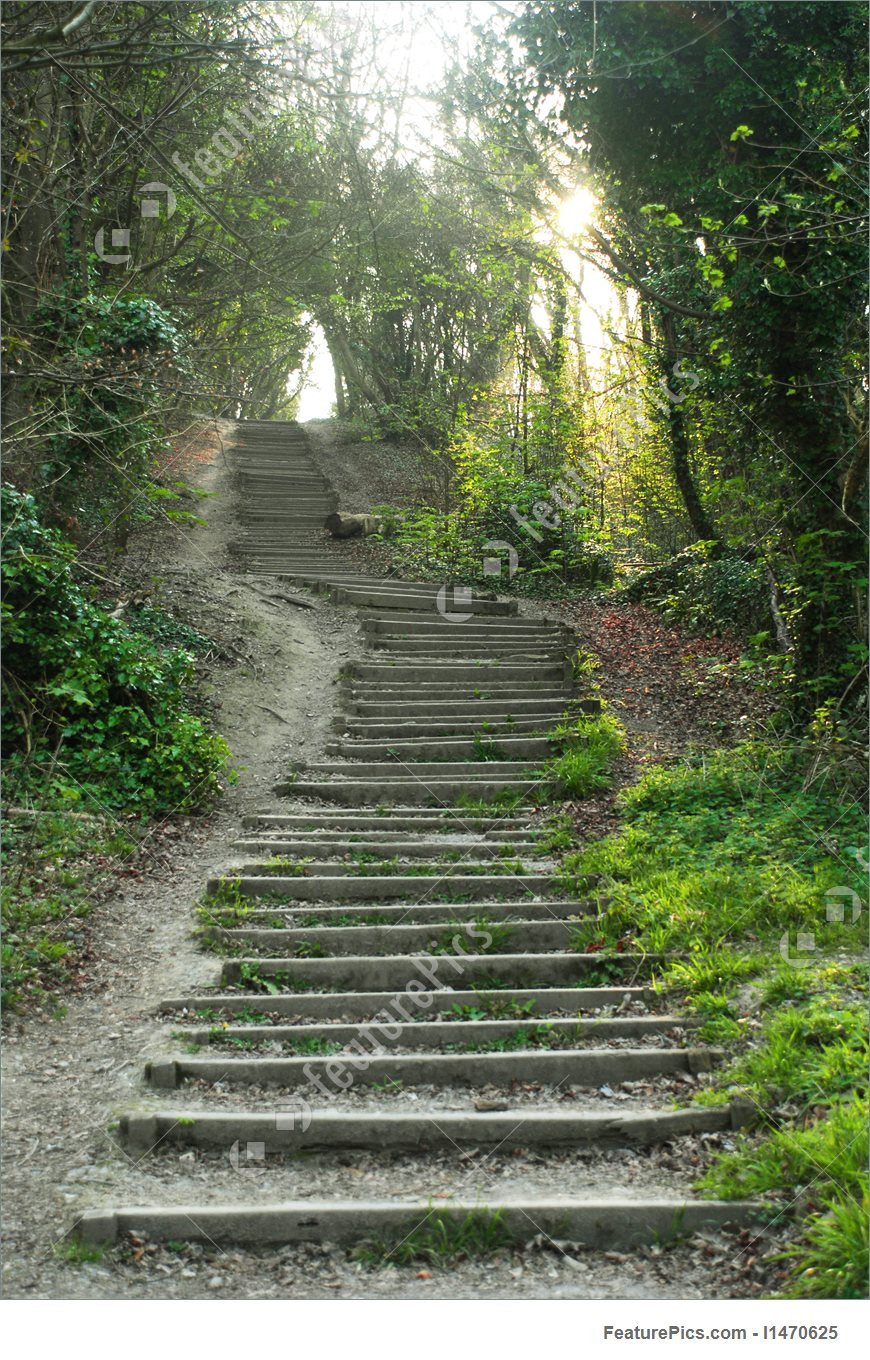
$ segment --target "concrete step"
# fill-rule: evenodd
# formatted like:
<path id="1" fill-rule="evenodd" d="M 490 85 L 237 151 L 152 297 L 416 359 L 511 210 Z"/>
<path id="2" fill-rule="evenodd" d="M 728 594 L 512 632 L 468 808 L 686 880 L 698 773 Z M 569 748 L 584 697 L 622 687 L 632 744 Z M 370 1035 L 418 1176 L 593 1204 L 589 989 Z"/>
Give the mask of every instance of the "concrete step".
<path id="1" fill-rule="evenodd" d="M 537 989 L 552 986 L 589 985 L 589 978 L 599 980 L 604 973 L 614 987 L 619 979 L 631 982 L 650 977 L 659 960 L 656 956 L 604 956 L 568 953 L 536 954 L 463 955 L 437 954 L 327 958 L 224 959 L 220 984 L 227 986 L 245 983 L 243 965 L 247 962 L 260 977 L 272 978 L 284 990 L 301 984 L 315 990 L 388 991 L 421 985 L 456 987 L 460 982 L 465 990 L 478 986 L 492 990 L 495 978 L 515 995 L 514 987 Z"/>
<path id="2" fill-rule="evenodd" d="M 274 929 L 245 926 L 231 929 L 208 925 L 202 932 L 202 938 L 212 944 L 253 953 L 295 955 L 297 949 L 321 948 L 332 957 L 392 955 L 398 952 L 431 951 L 455 939 L 463 948 L 474 949 L 493 939 L 487 921 L 447 922 L 442 929 L 430 924 L 403 923 L 384 926 L 317 927 Z M 521 919 L 515 922 L 498 922 L 497 946 L 530 954 L 547 953 L 568 948 L 577 930 L 577 921 L 551 920 L 526 921 Z M 517 915 L 522 919 L 522 907 L 518 907 Z"/>
<path id="3" fill-rule="evenodd" d="M 493 634 L 522 638 L 549 638 L 555 641 L 569 640 L 570 635 L 562 625 L 541 623 L 514 615 L 504 615 L 489 619 L 474 618 L 465 622 L 451 621 L 437 614 L 432 618 L 422 619 L 414 614 L 404 618 L 399 614 L 391 613 L 380 616 L 376 614 L 362 617 L 361 626 L 364 636 L 374 639 L 381 637 L 438 638 L 453 635 L 461 637 L 487 636 Z"/>
<path id="4" fill-rule="evenodd" d="M 415 778 L 455 779 L 462 778 L 473 782 L 479 778 L 488 779 L 501 776 L 510 779 L 528 777 L 537 767 L 533 761 L 512 760 L 476 761 L 419 761 L 414 763 L 413 772 Z M 372 777 L 384 776 L 390 778 L 396 776 L 396 763 L 392 761 L 357 761 L 352 764 L 342 765 L 338 763 L 327 764 L 318 762 L 303 766 L 295 766 L 307 779 L 334 779 Z"/>
<path id="5" fill-rule="evenodd" d="M 424 699 L 402 699 L 386 704 L 367 699 L 346 699 L 347 713 L 364 717 L 390 717 L 397 721 L 405 717 L 457 717 L 470 719 L 491 714 L 503 716 L 506 712 L 518 718 L 524 715 L 546 716 L 559 721 L 565 712 L 575 708 L 580 713 L 590 711 L 582 706 L 583 702 L 560 697 L 541 699 L 533 696 L 526 699 L 508 697 L 504 698 L 485 699 L 481 698 L 446 700 L 442 698 Z"/>
<path id="6" fill-rule="evenodd" d="M 405 762 L 445 760 L 479 760 L 483 763 L 488 763 L 480 753 L 482 743 L 485 749 L 487 741 L 508 756 L 545 760 L 554 754 L 553 742 L 543 737 L 524 737 L 502 736 L 496 743 L 494 738 L 481 738 L 479 744 L 473 740 L 426 740 L 370 742 L 362 740 L 328 743 L 325 753 L 349 760 L 382 759 L 394 758 Z"/>
<path id="7" fill-rule="evenodd" d="M 392 634 L 427 637 L 431 636 L 470 635 L 486 634 L 490 628 L 499 632 L 520 636 L 536 635 L 542 632 L 549 632 L 556 628 L 561 636 L 568 637 L 566 631 L 557 625 L 543 625 L 515 614 L 503 614 L 492 617 L 473 617 L 463 622 L 448 619 L 436 611 L 430 616 L 421 617 L 419 613 L 411 612 L 371 610 L 360 616 L 360 625 L 364 635 Z"/>
<path id="8" fill-rule="evenodd" d="M 393 991 L 289 992 L 266 995 L 262 992 L 218 992 L 164 999 L 159 1008 L 161 1014 L 202 1013 L 202 1018 L 267 1012 L 295 1019 L 375 1019 L 385 1013 L 407 1019 L 455 1014 L 456 1008 L 514 1002 L 529 1009 L 529 1017 L 577 1016 L 585 1012 L 595 1014 L 604 1008 L 638 1002 L 655 1004 L 656 996 L 650 987 L 627 984 L 622 986 L 517 987 L 507 991 L 466 990 L 450 987 L 433 990 Z"/>
<path id="9" fill-rule="evenodd" d="M 389 721 L 376 717 L 371 718 L 348 714 L 334 719 L 331 724 L 332 731 L 340 735 L 367 740 L 404 740 L 445 737 L 458 739 L 478 735 L 483 739 L 498 740 L 500 736 L 508 736 L 526 733 L 536 733 L 552 728 L 558 720 L 551 714 L 534 713 L 528 716 L 515 717 L 511 722 L 498 715 L 472 717 L 466 720 L 421 717 L 417 719 Z"/>
<path id="10" fill-rule="evenodd" d="M 432 1204 L 426 1201 L 308 1199 L 266 1206 L 260 1202 L 223 1204 L 207 1203 L 134 1207 L 86 1211 L 77 1218 L 72 1234 L 84 1244 L 111 1245 L 131 1231 L 154 1241 L 200 1241 L 211 1245 L 233 1244 L 244 1245 L 318 1242 L 351 1245 L 378 1235 L 402 1240 L 433 1216 Z M 763 1206 L 747 1201 L 724 1202 L 669 1198 L 579 1200 L 559 1197 L 547 1199 L 445 1201 L 437 1210 L 439 1217 L 460 1226 L 473 1214 L 498 1214 L 504 1237 L 519 1245 L 542 1237 L 579 1243 L 587 1250 L 613 1250 L 645 1243 L 663 1244 L 679 1236 L 730 1225 L 758 1222 Z"/>
<path id="11" fill-rule="evenodd" d="M 541 768 L 532 760 L 418 760 L 400 767 L 395 760 L 355 760 L 342 765 L 336 761 L 331 764 L 312 764 L 297 768 L 300 779 L 338 783 L 344 780 L 358 782 L 362 779 L 397 779 L 407 775 L 418 782 L 433 782 L 460 781 L 471 784 L 498 779 L 531 779 Z"/>
<path id="12" fill-rule="evenodd" d="M 380 609 L 398 609 L 408 611 L 416 610 L 422 613 L 437 612 L 435 595 L 427 591 L 419 590 L 413 591 L 384 588 L 342 586 L 330 589 L 336 602 L 361 606 L 376 606 Z M 462 604 L 463 612 L 472 615 L 507 615 L 516 612 L 516 604 L 512 602 L 482 599 L 474 599 Z"/>
<path id="13" fill-rule="evenodd" d="M 352 1084 L 357 1087 L 393 1082 L 408 1086 L 492 1085 L 503 1088 L 516 1081 L 549 1086 L 563 1083 L 595 1087 L 679 1073 L 694 1075 L 709 1070 L 721 1055 L 709 1049 L 649 1047 L 645 1048 L 528 1050 L 519 1052 L 378 1054 L 341 1057 L 184 1057 L 151 1061 L 145 1065 L 145 1078 L 155 1089 L 175 1089 L 186 1081 L 295 1088 L 314 1085 L 328 1097 Z M 342 1064 L 347 1083 L 336 1081 L 331 1069 Z"/>
<path id="14" fill-rule="evenodd" d="M 437 866 L 437 872 L 419 876 L 399 873 L 392 875 L 347 875 L 345 865 L 338 863 L 328 867 L 334 872 L 283 877 L 278 873 L 266 875 L 227 873 L 220 878 L 209 878 L 206 891 L 213 894 L 221 884 L 234 886 L 244 896 L 254 897 L 279 896 L 287 900 L 306 901 L 350 900 L 383 901 L 405 897 L 420 901 L 435 892 L 454 894 L 459 897 L 479 901 L 488 899 L 528 897 L 537 898 L 555 894 L 555 881 L 544 875 L 506 873 L 465 875 L 452 871 L 453 865 Z M 310 864 L 305 870 L 316 868 Z"/>
<path id="15" fill-rule="evenodd" d="M 336 831 L 330 836 L 315 833 L 309 837 L 301 835 L 294 840 L 246 839 L 233 841 L 233 849 L 263 860 L 273 856 L 336 858 L 347 859 L 348 863 L 360 862 L 360 855 L 376 856 L 380 859 L 426 859 L 437 862 L 439 858 L 492 861 L 521 858 L 525 855 L 535 857 L 538 841 L 527 837 L 517 841 L 486 840 L 473 831 L 466 832 L 464 842 L 424 840 L 411 831 L 402 839 L 396 839 L 395 833 L 382 840 L 372 832 L 367 839 L 348 844 L 346 832 Z"/>
<path id="16" fill-rule="evenodd" d="M 303 1150 L 313 1152 L 360 1148 L 397 1152 L 463 1149 L 479 1147 L 502 1148 L 573 1147 L 580 1145 L 612 1145 L 649 1146 L 689 1135 L 735 1130 L 750 1122 L 744 1101 L 728 1105 L 680 1110 L 590 1111 L 581 1113 L 555 1108 L 540 1111 L 523 1106 L 497 1112 L 439 1110 L 436 1118 L 425 1112 L 364 1111 L 342 1112 L 318 1108 L 305 1114 L 278 1116 L 274 1113 L 214 1112 L 191 1107 L 153 1113 L 128 1113 L 120 1117 L 117 1136 L 122 1146 L 138 1158 L 162 1146 L 224 1149 L 236 1143 L 261 1143 L 266 1153 Z"/>
<path id="17" fill-rule="evenodd" d="M 455 831 L 461 834 L 470 831 L 486 834 L 494 831 L 500 834 L 523 834 L 530 818 L 520 816 L 486 817 L 464 814 L 458 810 L 435 813 L 425 809 L 410 807 L 382 815 L 361 814 L 350 810 L 324 809 L 310 809 L 293 812 L 269 809 L 244 816 L 241 823 L 245 827 L 273 827 L 278 830 L 311 828 L 347 832 L 351 840 L 357 835 L 362 843 L 370 833 L 432 831 L 448 833 Z"/>
<path id="18" fill-rule="evenodd" d="M 310 928 L 316 925 L 332 928 L 344 925 L 362 925 L 370 923 L 391 927 L 395 924 L 425 923 L 439 927 L 472 923 L 482 916 L 495 921 L 550 921 L 588 916 L 597 912 L 593 903 L 585 901 L 547 899 L 536 903 L 525 898 L 519 900 L 453 903 L 439 902 L 401 902 L 358 908 L 346 906 L 298 904 L 294 906 L 256 907 L 238 923 L 248 926 L 271 926 L 279 920 L 286 927 Z M 232 925 L 234 921 L 228 916 L 224 920 L 224 909 L 214 906 L 214 917 L 223 924 Z"/>
<path id="19" fill-rule="evenodd" d="M 482 669 L 479 662 L 465 660 L 462 664 L 475 666 L 470 677 L 452 677 L 446 667 L 441 677 L 410 678 L 397 669 L 391 669 L 381 677 L 339 676 L 341 702 L 370 701 L 384 694 L 401 701 L 446 699 L 455 702 L 473 702 L 481 699 L 526 701 L 530 696 L 544 700 L 561 701 L 565 709 L 576 695 L 573 685 L 560 678 L 542 679 L 539 685 L 531 685 L 524 680 L 509 677 L 505 668 Z M 535 667 L 542 671 L 543 662 Z"/>
<path id="20" fill-rule="evenodd" d="M 340 680 L 340 701 L 342 706 L 379 701 L 388 699 L 399 705 L 409 702 L 427 702 L 474 703 L 480 701 L 498 701 L 510 706 L 511 701 L 523 702 L 530 691 L 518 682 L 493 682 L 476 684 L 466 681 L 451 683 L 423 681 L 407 682 Z M 569 708 L 574 696 L 568 687 L 544 683 L 534 694 L 543 702 L 561 704 L 563 713 Z"/>
<path id="21" fill-rule="evenodd" d="M 189 1045 L 197 1045 L 205 1049 L 215 1044 L 242 1042 L 258 1045 L 279 1044 L 309 1052 L 313 1043 L 334 1044 L 336 1055 L 349 1044 L 364 1043 L 372 1052 L 379 1049 L 487 1051 L 486 1045 L 516 1043 L 516 1051 L 526 1051 L 540 1044 L 543 1034 L 569 1046 L 608 1039 L 633 1040 L 678 1033 L 698 1028 L 700 1021 L 672 1015 L 608 1017 L 593 1020 L 561 1019 L 542 1023 L 515 1020 L 451 1020 L 403 1022 L 391 1018 L 375 1024 L 247 1024 L 199 1026 L 186 1026 L 175 1034 Z"/>
<path id="22" fill-rule="evenodd" d="M 482 658 L 476 661 L 406 662 L 399 660 L 387 662 L 355 662 L 352 678 L 361 681 L 369 680 L 380 683 L 398 682 L 439 681 L 449 684 L 458 681 L 471 681 L 485 688 L 488 680 L 508 682 L 527 681 L 531 686 L 543 682 L 561 683 L 565 678 L 564 663 L 525 664 Z"/>
<path id="23" fill-rule="evenodd" d="M 415 777 L 403 779 L 320 781 L 301 781 L 275 788 L 275 792 L 313 798 L 324 802 L 337 801 L 347 806 L 385 806 L 411 803 L 429 807 L 445 807 L 455 805 L 464 797 L 488 801 L 510 794 L 529 799 L 541 791 L 541 781 L 491 777 L 481 781 L 439 780 L 430 777 L 424 782 Z"/>
<path id="24" fill-rule="evenodd" d="M 399 659 L 454 656 L 471 659 L 478 657 L 489 659 L 502 657 L 520 659 L 533 658 L 548 661 L 558 660 L 561 664 L 564 658 L 564 646 L 549 646 L 542 642 L 532 641 L 527 642 L 497 637 L 490 639 L 445 639 L 423 640 L 384 637 L 380 636 L 373 649 L 374 655 L 381 654 Z"/>

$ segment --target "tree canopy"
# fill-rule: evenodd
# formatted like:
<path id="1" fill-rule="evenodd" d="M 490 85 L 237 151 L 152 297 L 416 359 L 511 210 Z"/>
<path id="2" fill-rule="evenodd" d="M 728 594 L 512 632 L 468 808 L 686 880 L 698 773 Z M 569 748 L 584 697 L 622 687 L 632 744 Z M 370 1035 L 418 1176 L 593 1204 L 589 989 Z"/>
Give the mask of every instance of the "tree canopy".
<path id="1" fill-rule="evenodd" d="M 93 516 L 113 525 L 116 544 L 169 493 L 160 476 L 160 447 L 194 411 L 269 418 L 293 413 L 316 326 L 324 333 L 335 372 L 337 416 L 385 436 L 410 440 L 438 471 L 444 494 L 428 523 L 452 549 L 416 552 L 415 561 L 471 571 L 479 532 L 505 535 L 566 471 L 575 490 L 558 528 L 518 540 L 528 571 L 565 582 L 603 560 L 661 566 L 686 548 L 702 554 L 710 573 L 738 574 L 793 702 L 805 712 L 858 693 L 866 620 L 862 594 L 866 484 L 865 270 L 864 3 L 534 3 L 497 7 L 430 86 L 387 57 L 393 21 L 403 41 L 419 24 L 415 6 L 383 6 L 152 1 L 148 3 L 10 3 L 3 7 L 6 135 L 5 267 L 7 462 L 12 480 L 70 532 Z M 587 218 L 559 226 L 579 188 L 594 206 Z"/>

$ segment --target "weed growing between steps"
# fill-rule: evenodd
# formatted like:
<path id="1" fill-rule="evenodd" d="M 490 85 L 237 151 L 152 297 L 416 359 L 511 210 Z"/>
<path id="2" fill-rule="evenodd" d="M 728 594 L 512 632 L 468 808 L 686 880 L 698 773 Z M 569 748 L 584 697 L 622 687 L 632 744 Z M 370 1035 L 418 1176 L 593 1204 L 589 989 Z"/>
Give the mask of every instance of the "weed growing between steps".
<path id="1" fill-rule="evenodd" d="M 107 1251 L 106 1247 L 96 1244 L 85 1243 L 75 1239 L 65 1239 L 53 1247 L 54 1255 L 60 1260 L 68 1264 L 75 1265 L 95 1264 L 104 1260 Z"/>
<path id="2" fill-rule="evenodd" d="M 578 1024 L 575 1034 L 565 1033 L 553 1029 L 552 1024 L 540 1023 L 526 1028 L 519 1028 L 506 1035 L 487 1040 L 462 1044 L 448 1044 L 443 1046 L 445 1052 L 488 1053 L 521 1051 L 535 1048 L 573 1048 L 580 1040 L 588 1038 Z"/>
<path id="3" fill-rule="evenodd" d="M 567 1030 L 555 1028 L 551 1022 L 543 1022 L 520 1027 L 505 1034 L 489 1039 L 470 1040 L 464 1043 L 444 1041 L 426 1048 L 428 1054 L 480 1054 L 518 1052 L 534 1049 L 575 1049 L 598 1041 L 578 1023 Z M 211 1026 L 206 1039 L 190 1041 L 183 1030 L 172 1032 L 172 1038 L 186 1041 L 186 1052 L 200 1055 L 206 1045 L 211 1050 L 226 1050 L 265 1051 L 270 1056 L 334 1056 L 348 1049 L 347 1041 L 338 1041 L 319 1036 L 303 1038 L 270 1038 L 266 1036 L 251 1036 L 229 1032 L 230 1022 Z M 382 1049 L 394 1054 L 415 1054 L 419 1052 L 411 1035 L 408 1041 L 401 1043 L 392 1038 Z M 444 1020 L 469 1018 L 467 1014 L 457 1016 L 451 1012 L 444 1016 Z M 429 1016 L 419 1016 L 418 1021 L 430 1020 Z M 234 1016 L 233 1025 L 244 1023 Z M 464 1012 L 474 1009 L 466 1006 Z"/>
<path id="4" fill-rule="evenodd" d="M 444 931 L 428 945 L 428 951 L 434 955 L 461 955 L 466 953 L 485 954 L 500 954 L 507 951 L 514 929 L 512 924 L 503 921 L 497 922 L 481 915 L 458 929 L 451 927 Z"/>
<path id="5" fill-rule="evenodd" d="M 626 748 L 626 737 L 623 727 L 611 715 L 603 714 L 597 717 L 585 717 L 559 724 L 548 736 L 556 752 L 544 768 L 535 775 L 545 781 L 547 793 L 551 799 L 574 798 L 586 798 L 611 786 L 613 765 Z"/>
<path id="6" fill-rule="evenodd" d="M 468 1005 L 455 1005 L 445 1012 L 444 1019 L 449 1020 L 524 1019 L 535 1014 L 539 1005 L 533 998 L 520 1003 L 515 997 L 504 997 L 481 994 L 476 1004 Z"/>
<path id="7" fill-rule="evenodd" d="M 74 550 L 58 533 L 39 524 L 34 498 L 3 488 L 3 511 L 8 527 L 3 539 L 4 597 L 3 601 L 5 702 L 3 724 L 7 782 L 21 801 L 53 784 L 56 797 L 70 802 L 92 799 L 99 808 L 144 814 L 196 811 L 216 798 L 229 755 L 226 745 L 190 710 L 195 661 L 188 649 L 155 637 L 155 610 L 147 611 L 145 632 L 110 614 L 73 576 Z"/>
<path id="8" fill-rule="evenodd" d="M 500 1210 L 474 1209 L 461 1219 L 442 1209 L 436 1210 L 430 1206 L 426 1219 L 409 1233 L 372 1238 L 360 1244 L 352 1253 L 352 1258 L 367 1268 L 421 1264 L 444 1266 L 487 1255 L 499 1249 L 511 1246 L 514 1240 Z"/>
<path id="9" fill-rule="evenodd" d="M 319 990 L 314 984 L 290 979 L 286 971 L 281 970 L 264 975 L 254 962 L 242 961 L 239 966 L 238 980 L 227 984 L 228 990 L 237 990 L 274 995 L 278 995 L 284 992 L 303 992 Z"/>
<path id="10" fill-rule="evenodd" d="M 796 1296 L 858 1297 L 867 1291 L 866 1181 L 867 1071 L 866 964 L 866 926 L 865 821 L 851 769 L 807 742 L 756 743 L 653 769 L 621 796 L 623 831 L 563 860 L 562 879 L 569 893 L 590 874 L 600 874 L 602 917 L 577 925 L 577 945 L 588 951 L 622 949 L 689 953 L 663 972 L 662 986 L 680 992 L 687 1008 L 705 1018 L 700 1037 L 730 1049 L 732 1057 L 700 1099 L 723 1102 L 739 1092 L 757 1105 L 758 1126 L 712 1165 L 702 1188 L 727 1198 L 759 1193 L 799 1212 L 788 1290 Z"/>
<path id="11" fill-rule="evenodd" d="M 317 1036 L 292 1040 L 272 1040 L 227 1033 L 227 1025 L 210 1027 L 208 1038 L 209 1047 L 225 1046 L 238 1049 L 258 1049 L 267 1044 L 270 1051 L 278 1049 L 286 1056 L 331 1056 L 340 1052 L 344 1046 L 343 1042 L 333 1041 Z M 201 1053 L 202 1044 L 192 1044 L 189 1051 Z M 236 1016 L 235 1023 L 243 1023 Z"/>

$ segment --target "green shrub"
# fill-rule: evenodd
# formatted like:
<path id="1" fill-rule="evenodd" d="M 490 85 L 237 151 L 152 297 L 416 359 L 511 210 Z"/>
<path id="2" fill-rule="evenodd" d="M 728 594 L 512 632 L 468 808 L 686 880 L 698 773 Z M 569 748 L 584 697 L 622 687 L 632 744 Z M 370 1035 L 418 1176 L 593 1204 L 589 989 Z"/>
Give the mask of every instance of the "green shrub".
<path id="1" fill-rule="evenodd" d="M 77 280 L 72 278 L 40 299 L 31 320 L 35 333 L 67 377 L 61 402 L 50 388 L 35 387 L 28 395 L 38 416 L 38 436 L 27 449 L 27 482 L 42 510 L 74 531 L 100 523 L 109 532 L 115 550 L 122 550 L 134 525 L 151 520 L 158 504 L 165 515 L 189 523 L 194 517 L 170 503 L 180 500 L 179 487 L 160 485 L 159 470 L 167 451 L 166 425 L 174 385 L 190 371 L 185 339 L 175 320 L 155 300 L 142 296 L 121 297 L 81 291 Z M 14 438 L 10 448 L 10 465 L 18 465 Z"/>
<path id="2" fill-rule="evenodd" d="M 64 798 L 64 788 L 50 786 L 40 790 L 40 807 L 28 815 L 5 815 L 2 830 L 2 886 L 0 890 L 0 913 L 2 917 L 2 1006 L 8 1009 L 45 996 L 48 989 L 68 982 L 70 966 L 86 939 L 84 922 L 96 902 L 98 889 L 109 881 L 110 868 L 134 851 L 138 832 L 135 818 L 119 823 L 113 814 L 80 815 L 73 800 Z"/>
<path id="3" fill-rule="evenodd" d="M 396 570 L 413 577 L 440 577 L 486 588 L 532 594 L 553 593 L 566 586 L 595 588 L 613 583 L 614 563 L 608 551 L 596 540 L 585 515 L 578 510 L 560 512 L 563 522 L 556 528 L 549 528 L 535 517 L 534 505 L 548 500 L 549 488 L 542 482 L 504 477 L 490 480 L 474 497 L 461 488 L 458 507 L 446 511 L 427 506 L 405 511 L 387 506 L 376 507 L 383 520 L 381 539 L 389 546 Z M 485 546 L 494 542 L 509 543 L 517 556 L 512 575 L 506 550 Z M 515 515 L 532 525 L 537 538 L 518 525 Z M 485 571 L 486 561 L 501 563 L 499 572 Z"/>
<path id="4" fill-rule="evenodd" d="M 218 792 L 229 752 L 222 739 L 210 733 L 202 719 L 188 711 L 188 688 L 193 678 L 194 659 L 185 649 L 165 648 L 110 615 L 85 593 L 72 576 L 74 550 L 55 532 L 39 524 L 34 498 L 3 487 L 4 654 L 3 671 L 6 694 L 2 731 L 7 758 L 7 779 L 44 777 L 47 766 L 72 786 L 93 794 L 100 805 L 144 812 L 195 809 L 208 804 Z"/>
<path id="5" fill-rule="evenodd" d="M 763 570 L 760 566 L 723 549 L 717 544 L 699 542 L 686 549 L 668 562 L 635 578 L 624 592 L 625 598 L 650 604 L 669 622 L 683 626 L 692 632 L 705 634 L 729 631 L 742 635 L 766 633 L 771 629 L 769 594 Z"/>
<path id="6" fill-rule="evenodd" d="M 810 828 L 836 825 L 839 845 L 859 847 L 866 843 L 864 817 L 851 789 L 838 789 L 833 777 L 806 785 L 816 755 L 812 747 L 797 743 L 745 743 L 731 751 L 692 756 L 677 766 L 656 766 L 619 797 L 625 825 L 620 833 L 564 860 L 561 873 L 570 891 L 594 872 L 607 877 L 608 910 L 601 925 L 613 942 L 628 935 L 643 948 L 717 952 L 750 939 L 778 949 L 783 935 L 823 926 L 825 945 L 857 944 L 853 927 L 825 921 L 826 890 L 842 886 L 866 896 L 866 883 L 856 860 L 812 839 Z"/>
<path id="7" fill-rule="evenodd" d="M 862 1197 L 866 1183 L 868 1140 L 866 1101 L 853 1098 L 829 1110 L 825 1117 L 798 1128 L 783 1128 L 741 1135 L 738 1150 L 721 1155 L 700 1182 L 701 1188 L 714 1195 L 728 1199 L 750 1198 L 771 1191 L 785 1191 L 791 1194 L 808 1187 L 816 1204 L 832 1191 Z"/>

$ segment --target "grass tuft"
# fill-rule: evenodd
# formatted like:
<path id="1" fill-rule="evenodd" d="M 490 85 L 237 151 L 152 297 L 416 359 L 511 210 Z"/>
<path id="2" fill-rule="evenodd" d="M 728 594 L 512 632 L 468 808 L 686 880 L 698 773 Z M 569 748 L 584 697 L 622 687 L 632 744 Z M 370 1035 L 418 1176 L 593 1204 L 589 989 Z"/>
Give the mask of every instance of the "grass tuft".
<path id="1" fill-rule="evenodd" d="M 460 1220 L 443 1209 L 431 1209 L 426 1220 L 405 1237 L 375 1237 L 360 1244 L 353 1253 L 353 1259 L 369 1268 L 405 1266 L 424 1264 L 442 1266 L 480 1257 L 511 1246 L 514 1239 L 504 1222 L 501 1210 L 474 1209 Z"/>

